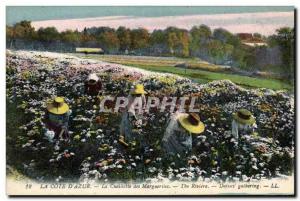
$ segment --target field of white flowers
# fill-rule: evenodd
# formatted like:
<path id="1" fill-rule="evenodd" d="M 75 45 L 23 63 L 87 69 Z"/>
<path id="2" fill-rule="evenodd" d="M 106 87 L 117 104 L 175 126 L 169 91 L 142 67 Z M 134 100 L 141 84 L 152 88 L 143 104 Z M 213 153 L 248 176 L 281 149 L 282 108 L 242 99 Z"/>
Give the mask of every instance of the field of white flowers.
<path id="1" fill-rule="evenodd" d="M 135 68 L 88 59 L 82 59 L 75 57 L 56 53 L 19 51 L 7 51 L 6 81 L 7 115 L 7 166 L 12 169 L 29 178 L 40 181 L 83 181 L 90 180 L 102 182 L 131 180 L 138 181 L 183 180 L 187 181 L 206 180 L 254 181 L 278 177 L 285 177 L 291 175 L 294 170 L 294 148 L 295 128 L 294 97 L 287 92 L 264 89 L 244 89 L 227 80 L 214 81 L 206 84 L 195 83 L 188 79 L 168 74 L 150 72 Z M 205 125 L 205 132 L 193 138 L 193 150 L 187 158 L 165 158 L 161 151 L 160 143 L 169 118 L 171 114 L 167 112 L 162 113 L 155 111 L 146 115 L 140 133 L 145 137 L 147 144 L 142 151 L 139 147 L 125 147 L 119 143 L 119 127 L 121 119 L 121 113 L 112 113 L 108 114 L 99 112 L 99 101 L 102 97 L 92 97 L 81 92 L 87 75 L 92 72 L 97 73 L 103 82 L 103 95 L 120 96 L 127 96 L 131 86 L 137 83 L 142 83 L 151 96 L 198 96 L 196 107 L 200 109 L 200 116 Z M 46 107 L 46 101 L 55 96 L 64 96 L 72 111 L 69 126 L 71 137 L 70 142 L 59 141 L 49 142 L 45 136 L 45 129 L 44 118 Z M 238 142 L 231 134 L 232 113 L 241 108 L 246 108 L 254 114 L 258 127 L 255 133 L 248 135 L 243 135 Z M 7 173 L 12 174 L 13 170 Z"/>

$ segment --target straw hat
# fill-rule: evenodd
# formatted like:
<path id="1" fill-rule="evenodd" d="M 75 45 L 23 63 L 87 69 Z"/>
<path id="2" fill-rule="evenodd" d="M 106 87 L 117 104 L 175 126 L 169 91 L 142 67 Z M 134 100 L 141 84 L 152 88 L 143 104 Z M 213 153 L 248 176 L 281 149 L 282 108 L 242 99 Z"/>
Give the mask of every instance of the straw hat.
<path id="1" fill-rule="evenodd" d="M 64 114 L 69 111 L 69 106 L 64 102 L 64 98 L 62 97 L 55 97 L 53 101 L 47 105 L 47 110 L 51 113 L 60 115 L 58 114 Z"/>
<path id="2" fill-rule="evenodd" d="M 131 94 L 144 94 L 148 93 L 144 90 L 144 86 L 141 84 L 137 84 L 137 86 L 136 84 L 132 90 L 131 89 Z"/>
<path id="3" fill-rule="evenodd" d="M 233 119 L 234 119 L 238 122 L 242 124 L 244 124 L 251 125 L 255 123 L 255 119 L 251 112 L 249 110 L 245 109 L 241 109 L 239 110 L 235 113 L 233 115 Z"/>
<path id="4" fill-rule="evenodd" d="M 181 116 L 180 116 L 178 120 L 182 127 L 184 128 L 191 133 L 195 134 L 199 134 L 203 132 L 205 128 L 204 124 L 200 120 L 200 118 L 198 114 L 194 113 L 189 113 L 191 114 L 184 114 Z"/>
<path id="5" fill-rule="evenodd" d="M 92 85 L 95 84 L 99 81 L 99 77 L 94 73 L 90 74 L 89 73 L 88 80 L 87 78 L 88 83 Z"/>

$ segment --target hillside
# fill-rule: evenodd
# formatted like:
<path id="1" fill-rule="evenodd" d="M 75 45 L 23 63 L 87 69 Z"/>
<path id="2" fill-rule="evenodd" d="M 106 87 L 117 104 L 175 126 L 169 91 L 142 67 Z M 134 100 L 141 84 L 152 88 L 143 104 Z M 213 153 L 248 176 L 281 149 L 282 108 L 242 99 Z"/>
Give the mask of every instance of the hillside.
<path id="1" fill-rule="evenodd" d="M 294 96 L 282 91 L 275 91 L 268 89 L 245 89 L 227 80 L 220 80 L 202 84 L 194 82 L 190 79 L 167 73 L 152 72 L 141 69 L 89 59 L 85 59 L 57 53 L 26 51 L 13 51 L 7 50 L 6 80 L 7 94 L 7 164 L 21 173 L 32 179 L 40 181 L 90 181 L 109 182 L 123 180 L 145 181 L 180 180 L 192 181 L 203 180 L 255 181 L 278 177 L 282 178 L 293 174 L 294 160 L 295 119 L 294 108 Z M 136 83 L 142 83 L 148 92 L 148 96 L 192 96 L 198 98 L 195 107 L 200 109 L 200 116 L 205 125 L 205 130 L 202 135 L 194 136 L 192 153 L 186 158 L 174 161 L 163 156 L 160 147 L 161 139 L 171 113 L 151 112 L 145 115 L 141 135 L 145 136 L 148 145 L 143 152 L 135 147 L 128 149 L 118 142 L 119 136 L 118 131 L 122 113 L 99 113 L 99 101 L 102 97 L 95 98 L 88 96 L 82 92 L 83 83 L 89 72 L 96 72 L 100 77 L 104 86 L 103 96 L 127 96 L 132 85 Z M 63 96 L 71 108 L 72 114 L 70 124 L 71 142 L 67 143 L 60 141 L 52 143 L 47 140 L 43 133 L 45 129 L 43 121 L 47 100 L 56 95 Z M 257 131 L 251 135 L 242 136 L 238 142 L 230 135 L 231 127 L 232 113 L 240 108 L 247 108 L 254 114 L 258 127 Z M 106 150 L 101 149 L 104 145 L 108 145 Z"/>

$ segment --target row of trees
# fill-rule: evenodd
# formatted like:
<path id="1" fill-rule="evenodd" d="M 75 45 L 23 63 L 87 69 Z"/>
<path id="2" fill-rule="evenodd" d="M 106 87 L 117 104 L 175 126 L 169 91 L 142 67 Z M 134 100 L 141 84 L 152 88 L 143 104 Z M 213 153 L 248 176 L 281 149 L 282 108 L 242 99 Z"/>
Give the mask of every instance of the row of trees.
<path id="1" fill-rule="evenodd" d="M 191 30 L 180 29 L 175 27 L 169 27 L 163 30 L 155 30 L 151 33 L 147 30 L 143 28 L 133 29 L 129 29 L 125 27 L 120 27 L 117 29 L 106 27 L 98 27 L 86 28 L 82 31 L 74 31 L 70 30 L 58 32 L 55 27 L 40 28 L 36 31 L 31 25 L 31 21 L 22 21 L 12 26 L 6 26 L 7 38 L 7 44 L 11 47 L 15 47 L 16 40 L 35 41 L 41 42 L 47 47 L 56 43 L 63 44 L 59 47 L 70 46 L 70 51 L 76 47 L 101 47 L 107 54 L 131 54 L 161 56 L 196 57 L 203 59 L 216 64 L 224 64 L 246 69 L 262 69 L 271 66 L 282 66 L 289 69 L 294 69 L 294 30 L 290 28 L 282 28 L 278 30 L 276 34 L 268 37 L 264 37 L 259 34 L 254 34 L 254 37 L 263 38 L 268 44 L 268 46 L 262 47 L 251 47 L 244 45 L 238 36 L 224 29 L 219 28 L 212 31 L 207 25 L 194 26 Z"/>

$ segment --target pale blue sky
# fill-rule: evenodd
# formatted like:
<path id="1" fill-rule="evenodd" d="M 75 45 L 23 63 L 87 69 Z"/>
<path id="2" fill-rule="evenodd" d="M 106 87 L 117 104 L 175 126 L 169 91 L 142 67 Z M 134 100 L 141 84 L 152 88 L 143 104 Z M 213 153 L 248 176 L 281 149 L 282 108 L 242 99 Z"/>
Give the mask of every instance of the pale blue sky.
<path id="1" fill-rule="evenodd" d="M 261 12 L 271 12 L 290 11 L 294 10 L 294 7 L 234 7 L 200 7 L 192 6 L 194 7 L 186 6 L 175 7 L 173 6 L 160 6 L 156 7 L 150 6 L 133 7 L 125 6 L 126 7 L 114 6 L 107 7 L 99 6 L 95 6 L 91 7 L 87 6 L 23 6 L 8 6 L 6 9 L 6 20 L 7 24 L 11 25 L 22 20 L 38 21 L 41 20 L 62 19 L 83 18 L 93 17 L 110 16 L 138 16 L 149 17 L 172 16 L 188 15 L 205 14 L 217 14 L 238 13 Z"/>

